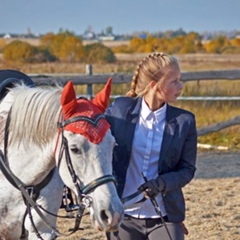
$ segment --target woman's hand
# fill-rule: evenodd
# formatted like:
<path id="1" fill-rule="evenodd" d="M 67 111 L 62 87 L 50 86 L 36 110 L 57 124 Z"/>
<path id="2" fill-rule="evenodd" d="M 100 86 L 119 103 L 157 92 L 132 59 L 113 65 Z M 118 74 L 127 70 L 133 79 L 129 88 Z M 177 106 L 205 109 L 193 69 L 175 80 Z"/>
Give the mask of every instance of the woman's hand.
<path id="1" fill-rule="evenodd" d="M 155 178 L 157 179 L 152 179 L 142 184 L 138 189 L 143 191 L 146 198 L 155 198 L 159 193 L 164 191 L 165 189 L 165 184 L 164 180 L 160 177 Z"/>

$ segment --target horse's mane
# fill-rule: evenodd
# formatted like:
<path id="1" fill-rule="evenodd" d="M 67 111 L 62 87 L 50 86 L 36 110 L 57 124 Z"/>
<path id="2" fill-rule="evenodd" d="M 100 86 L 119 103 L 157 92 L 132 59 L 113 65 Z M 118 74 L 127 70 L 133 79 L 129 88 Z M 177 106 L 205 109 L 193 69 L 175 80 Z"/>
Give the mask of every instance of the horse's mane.
<path id="1" fill-rule="evenodd" d="M 60 98 L 62 90 L 61 86 L 50 87 L 50 86 L 42 88 L 39 87 L 33 88 L 28 87 L 24 85 L 18 85 L 9 91 L 13 91 L 14 99 L 12 106 L 10 117 L 9 133 L 9 144 L 14 144 L 23 143 L 27 145 L 30 143 L 34 143 L 39 146 L 48 143 L 51 138 L 57 133 L 57 123 L 61 109 L 60 106 Z"/>

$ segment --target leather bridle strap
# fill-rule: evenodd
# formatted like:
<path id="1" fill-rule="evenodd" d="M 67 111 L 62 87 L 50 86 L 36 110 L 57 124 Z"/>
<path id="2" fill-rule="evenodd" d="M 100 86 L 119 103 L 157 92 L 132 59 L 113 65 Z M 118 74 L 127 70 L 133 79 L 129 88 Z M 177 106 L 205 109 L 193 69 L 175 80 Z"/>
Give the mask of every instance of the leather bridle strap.
<path id="1" fill-rule="evenodd" d="M 87 185 L 82 188 L 82 194 L 87 194 L 92 191 L 99 186 L 104 184 L 108 182 L 114 182 L 116 185 L 117 181 L 116 178 L 112 175 L 107 175 L 100 177 L 87 184 Z"/>
<path id="2" fill-rule="evenodd" d="M 123 204 L 127 202 L 136 197 L 142 193 L 144 192 L 142 190 L 138 190 L 132 194 L 127 196 L 123 198 L 121 198 L 121 200 Z M 137 203 L 141 202 L 147 199 L 145 198 L 144 198 L 138 202 Z"/>
<path id="3" fill-rule="evenodd" d="M 67 125 L 75 122 L 81 121 L 85 121 L 90 123 L 94 125 L 95 127 L 98 124 L 99 120 L 103 119 L 104 118 L 106 117 L 102 114 L 100 114 L 94 119 L 84 116 L 78 116 L 62 121 L 63 122 L 58 122 L 58 128 L 63 128 Z"/>
<path id="4" fill-rule="evenodd" d="M 0 156 L 1 154 L 0 161 L 0 168 L 2 172 L 6 178 L 16 189 L 20 190 L 19 187 L 14 180 L 14 175 L 6 165 L 6 163 L 4 161 L 4 156 L 1 150 L 0 151 Z M 30 188 L 32 187 L 34 190 L 34 194 L 38 194 L 40 191 L 42 189 L 49 183 L 53 175 L 54 171 L 54 169 L 52 169 L 44 180 L 38 184 L 33 186 L 26 186 L 28 185 L 23 184 L 25 188 Z"/>
<path id="5" fill-rule="evenodd" d="M 59 154 L 58 169 L 60 168 L 61 160 L 62 160 L 62 156 L 63 152 L 65 153 L 65 157 L 68 169 L 71 176 L 76 189 L 79 196 L 77 196 L 81 198 L 82 192 L 80 186 L 80 181 L 74 170 L 70 155 L 68 147 L 68 142 L 66 138 L 63 133 L 63 127 L 62 130 L 62 145 Z"/>

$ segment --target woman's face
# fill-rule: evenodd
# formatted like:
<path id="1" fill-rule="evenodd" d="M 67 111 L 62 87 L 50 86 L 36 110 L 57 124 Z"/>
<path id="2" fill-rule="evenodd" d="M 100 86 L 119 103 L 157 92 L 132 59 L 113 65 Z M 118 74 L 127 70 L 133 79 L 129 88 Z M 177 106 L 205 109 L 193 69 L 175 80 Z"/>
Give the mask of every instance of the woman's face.
<path id="1" fill-rule="evenodd" d="M 167 68 L 166 73 L 161 81 L 160 85 L 156 85 L 156 97 L 160 100 L 164 101 L 165 102 L 175 102 L 180 95 L 183 87 L 181 81 L 180 83 L 180 78 L 181 74 L 180 70 L 178 66 L 173 66 L 175 67 Z"/>

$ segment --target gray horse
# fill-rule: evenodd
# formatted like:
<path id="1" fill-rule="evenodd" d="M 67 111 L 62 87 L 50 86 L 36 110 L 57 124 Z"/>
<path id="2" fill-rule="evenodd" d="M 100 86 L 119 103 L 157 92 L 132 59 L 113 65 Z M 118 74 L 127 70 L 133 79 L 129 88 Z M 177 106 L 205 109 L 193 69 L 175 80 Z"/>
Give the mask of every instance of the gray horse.
<path id="1" fill-rule="evenodd" d="M 50 180 L 43 186 L 34 202 L 53 214 L 57 214 L 62 198 L 63 183 L 67 185 L 76 195 L 80 200 L 87 196 L 91 201 L 89 207 L 94 228 L 104 231 L 116 231 L 122 219 L 123 207 L 116 191 L 111 162 L 115 141 L 110 131 L 109 125 L 102 115 L 108 103 L 111 85 L 111 78 L 102 91 L 100 91 L 92 101 L 84 99 L 77 99 L 72 82 L 68 82 L 64 88 L 59 86 L 53 87 L 30 87 L 23 83 L 12 86 L 0 102 L 0 143 L 1 151 L 5 154 L 0 157 L 5 164 L 5 168 L 14 176 L 12 180 L 0 171 L 0 239 L 19 240 L 24 231 L 28 233 L 28 239 L 32 240 L 41 238 L 46 240 L 53 239 L 58 235 L 58 231 L 53 231 L 56 226 L 56 217 L 50 215 L 44 211 L 39 212 L 31 205 L 34 227 L 29 217 L 25 217 L 27 209 L 24 199 L 28 199 L 14 180 L 18 180 L 25 186 L 35 186 L 44 182 L 48 175 L 52 172 Z M 47 223 L 42 220 L 47 219 Z"/>

